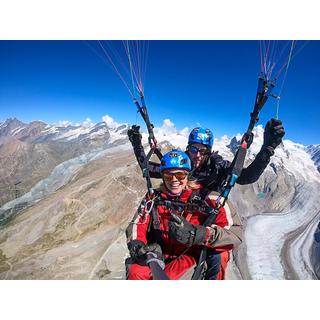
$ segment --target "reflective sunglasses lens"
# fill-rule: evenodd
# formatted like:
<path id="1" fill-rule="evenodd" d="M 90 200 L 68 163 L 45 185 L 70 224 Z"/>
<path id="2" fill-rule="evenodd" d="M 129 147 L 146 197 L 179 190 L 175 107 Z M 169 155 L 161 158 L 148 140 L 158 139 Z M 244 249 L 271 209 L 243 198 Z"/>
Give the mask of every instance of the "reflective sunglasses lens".
<path id="1" fill-rule="evenodd" d="M 163 173 L 163 179 L 165 180 L 169 180 L 169 181 L 173 179 L 173 175 L 168 173 Z"/>
<path id="2" fill-rule="evenodd" d="M 208 150 L 206 149 L 200 149 L 194 146 L 191 146 L 190 148 L 190 152 L 194 154 L 198 153 L 198 151 L 201 155 L 205 155 L 208 154 Z"/>
<path id="3" fill-rule="evenodd" d="M 198 152 L 198 148 L 197 148 L 193 146 L 191 146 L 189 150 L 190 150 L 191 153 L 196 154 Z"/>
<path id="4" fill-rule="evenodd" d="M 182 172 L 178 172 L 173 175 L 179 180 L 184 180 L 187 176 L 189 174 Z"/>
<path id="5" fill-rule="evenodd" d="M 169 181 L 173 180 L 173 176 L 174 176 L 180 181 L 185 179 L 188 175 L 188 173 L 182 172 L 178 172 L 174 173 L 163 173 L 163 179 L 165 180 L 169 180 Z"/>

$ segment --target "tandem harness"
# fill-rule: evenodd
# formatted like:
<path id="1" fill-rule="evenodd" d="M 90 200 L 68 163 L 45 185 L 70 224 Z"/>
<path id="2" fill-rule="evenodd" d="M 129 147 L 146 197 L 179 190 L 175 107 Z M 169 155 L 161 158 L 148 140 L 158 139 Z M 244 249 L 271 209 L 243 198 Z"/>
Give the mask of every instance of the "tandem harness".
<path id="1" fill-rule="evenodd" d="M 157 210 L 158 206 L 164 206 L 171 212 L 177 212 L 181 214 L 181 215 L 185 212 L 193 213 L 194 212 L 200 212 L 204 213 L 207 217 L 214 216 L 215 218 L 215 209 L 207 204 L 205 200 L 203 200 L 209 191 L 205 189 L 198 189 L 193 191 L 188 201 L 189 202 L 185 202 L 174 200 L 169 200 L 162 197 L 159 191 L 154 191 L 151 199 L 144 204 L 145 208 L 147 214 L 150 214 L 150 219 L 148 228 L 147 235 L 148 240 L 158 243 L 161 247 L 162 241 L 162 232 L 160 229 L 160 223 L 158 214 Z M 211 225 L 214 221 L 213 218 Z"/>

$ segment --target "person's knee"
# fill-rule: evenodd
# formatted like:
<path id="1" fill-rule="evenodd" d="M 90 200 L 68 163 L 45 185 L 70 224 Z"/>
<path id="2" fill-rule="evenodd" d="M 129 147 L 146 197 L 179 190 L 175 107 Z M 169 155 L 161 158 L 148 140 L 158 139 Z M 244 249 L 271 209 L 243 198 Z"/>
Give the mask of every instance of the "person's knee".
<path id="1" fill-rule="evenodd" d="M 146 266 L 141 266 L 137 264 L 133 264 L 127 267 L 127 279 L 130 280 L 149 280 L 151 276 L 150 271 L 150 269 Z"/>

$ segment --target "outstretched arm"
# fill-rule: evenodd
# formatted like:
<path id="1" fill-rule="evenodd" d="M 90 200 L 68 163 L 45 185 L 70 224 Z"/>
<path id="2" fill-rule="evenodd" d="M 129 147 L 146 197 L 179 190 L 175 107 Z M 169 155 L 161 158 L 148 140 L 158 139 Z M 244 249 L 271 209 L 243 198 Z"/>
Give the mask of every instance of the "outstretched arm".
<path id="1" fill-rule="evenodd" d="M 256 182 L 263 172 L 267 166 L 270 161 L 271 156 L 274 155 L 274 151 L 276 147 L 280 144 L 285 133 L 283 125 L 281 120 L 272 119 L 267 122 L 265 127 L 264 134 L 264 140 L 263 145 L 261 149 L 252 163 L 248 167 L 243 169 L 241 174 L 237 181 L 237 183 L 242 185 L 246 184 L 250 184 Z"/>
<path id="2" fill-rule="evenodd" d="M 141 142 L 142 138 L 141 134 L 139 130 L 140 126 L 133 125 L 128 131 L 128 136 L 131 143 L 133 147 L 134 153 L 136 157 L 138 163 L 141 169 L 143 169 L 143 165 L 147 157 Z M 160 169 L 160 165 L 157 163 L 149 161 L 149 173 L 151 178 L 161 178 Z"/>

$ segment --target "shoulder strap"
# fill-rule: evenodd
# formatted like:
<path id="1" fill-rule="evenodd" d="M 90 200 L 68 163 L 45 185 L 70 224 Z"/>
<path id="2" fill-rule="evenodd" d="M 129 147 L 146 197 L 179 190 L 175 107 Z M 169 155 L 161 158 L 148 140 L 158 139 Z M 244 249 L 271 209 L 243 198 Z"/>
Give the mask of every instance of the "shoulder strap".
<path id="1" fill-rule="evenodd" d="M 147 237 L 148 241 L 155 243 L 158 243 L 161 247 L 162 245 L 162 232 L 160 226 L 160 222 L 157 209 L 158 209 L 159 201 L 158 203 L 159 192 L 157 191 L 153 191 L 155 192 L 153 196 L 154 196 L 152 207 L 150 211 L 150 219 L 148 228 L 147 233 Z"/>

